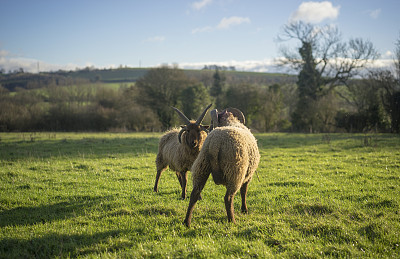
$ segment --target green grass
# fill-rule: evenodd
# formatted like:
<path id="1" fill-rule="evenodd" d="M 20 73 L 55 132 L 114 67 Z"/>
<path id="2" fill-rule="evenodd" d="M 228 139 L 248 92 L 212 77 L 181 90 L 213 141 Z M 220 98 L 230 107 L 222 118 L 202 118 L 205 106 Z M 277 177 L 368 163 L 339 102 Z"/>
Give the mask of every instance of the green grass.
<path id="1" fill-rule="evenodd" d="M 182 225 L 189 200 L 180 200 L 180 188 L 174 172 L 167 171 L 162 175 L 158 194 L 152 191 L 155 178 L 155 158 L 160 134 L 144 133 L 137 134 L 83 133 L 0 133 L 0 258 L 107 257 L 152 258 L 175 257 L 213 258 L 284 257 L 363 257 L 376 258 L 400 258 L 400 137 L 396 135 L 361 135 L 343 134 L 321 135 L 286 134 L 256 134 L 260 148 L 261 160 L 257 173 L 249 187 L 248 199 L 249 215 L 240 214 L 240 194 L 235 199 L 236 224 L 227 223 L 223 201 L 225 188 L 214 184 L 210 178 L 195 209 L 191 229 Z"/>

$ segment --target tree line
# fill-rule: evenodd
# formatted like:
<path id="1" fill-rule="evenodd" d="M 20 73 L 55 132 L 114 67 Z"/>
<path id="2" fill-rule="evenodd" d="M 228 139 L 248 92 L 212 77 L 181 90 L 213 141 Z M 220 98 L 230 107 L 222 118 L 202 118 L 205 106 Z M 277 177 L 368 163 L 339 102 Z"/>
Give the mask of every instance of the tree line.
<path id="1" fill-rule="evenodd" d="M 101 83 L 83 83 L 69 86 L 51 85 L 37 89 L 20 89 L 14 93 L 0 87 L 0 131 L 162 131 L 180 124 L 179 119 L 170 107 L 178 107 L 190 118 L 196 118 L 208 103 L 213 103 L 214 108 L 236 107 L 243 111 L 246 116 L 248 126 L 259 132 L 283 131 L 288 132 L 310 132 L 309 125 L 303 122 L 298 110 L 301 99 L 298 83 L 262 85 L 240 81 L 227 84 L 226 74 L 218 70 L 213 73 L 212 80 L 202 81 L 188 76 L 179 68 L 166 66 L 152 69 L 134 84 L 122 84 L 117 89 Z M 319 97 L 308 110 L 315 109 L 302 116 L 315 116 L 312 121 L 313 132 L 360 132 L 372 130 L 382 132 L 399 132 L 399 91 L 394 92 L 398 84 L 388 71 L 370 74 L 366 79 L 349 80 L 346 85 L 338 86 L 336 90 Z M 205 122 L 211 120 L 207 116 Z"/>
<path id="2" fill-rule="evenodd" d="M 400 38 L 395 46 L 394 68 L 390 70 L 368 70 L 368 64 L 379 56 L 371 43 L 358 38 L 343 42 L 338 31 L 334 27 L 316 28 L 312 25 L 299 22 L 285 26 L 281 36 L 281 41 L 296 40 L 301 44 L 293 50 L 282 48 L 283 57 L 281 66 L 289 66 L 298 72 L 296 80 L 269 82 L 242 77 L 236 80 L 229 71 L 221 71 L 218 67 L 204 74 L 194 74 L 180 69 L 176 66 L 166 66 L 150 69 L 134 83 L 123 83 L 117 89 L 99 81 L 77 80 L 70 81 L 60 78 L 50 78 L 44 86 L 30 83 L 30 87 L 11 89 L 0 86 L 0 131 L 162 131 L 181 124 L 172 107 L 176 107 L 183 111 L 189 118 L 197 118 L 206 105 L 213 102 L 213 108 L 222 109 L 228 107 L 234 107 L 242 110 L 247 119 L 247 126 L 258 132 L 282 131 L 287 132 L 400 132 Z M 205 123 L 211 120 L 206 116 Z"/>

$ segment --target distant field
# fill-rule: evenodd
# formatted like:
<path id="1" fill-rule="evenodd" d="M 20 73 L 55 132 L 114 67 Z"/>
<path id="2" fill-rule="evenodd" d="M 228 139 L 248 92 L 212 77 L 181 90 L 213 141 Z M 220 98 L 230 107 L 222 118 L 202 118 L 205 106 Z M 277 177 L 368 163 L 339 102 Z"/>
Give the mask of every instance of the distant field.
<path id="1" fill-rule="evenodd" d="M 116 69 L 106 69 L 102 70 L 98 69 L 88 69 L 73 71 L 63 71 L 35 74 L 26 73 L 10 74 L 0 74 L 0 85 L 5 88 L 13 92 L 17 89 L 33 89 L 45 87 L 49 85 L 54 85 L 54 82 L 58 82 L 62 85 L 70 86 L 76 84 L 72 82 L 77 79 L 80 85 L 82 84 L 81 79 L 94 83 L 98 86 L 105 84 L 118 84 L 116 85 L 126 84 L 130 85 L 144 76 L 152 68 L 120 68 Z M 271 73 L 248 72 L 236 71 L 225 71 L 223 72 L 227 77 L 228 83 L 231 81 L 253 83 L 269 85 L 276 84 L 276 83 L 280 84 L 295 83 L 298 77 L 294 75 Z M 211 79 L 216 70 L 183 70 L 186 75 L 191 78 L 194 78 L 200 81 L 207 77 Z M 63 82 L 73 79 L 70 83 Z"/>
<path id="2" fill-rule="evenodd" d="M 195 209 L 191 229 L 182 225 L 189 200 L 180 200 L 180 188 L 174 172 L 167 171 L 162 175 L 158 193 L 152 192 L 155 176 L 155 158 L 160 134 L 146 133 L 129 134 L 97 133 L 0 133 L 0 258 L 107 257 L 121 257 L 138 258 L 143 257 L 240 258 L 259 257 L 308 258 L 317 257 L 400 258 L 400 135 L 327 134 L 257 134 L 261 157 L 260 166 L 249 187 L 248 199 L 249 215 L 240 214 L 240 194 L 235 199 L 236 224 L 227 223 L 223 201 L 225 188 L 214 184 L 210 178 Z"/>

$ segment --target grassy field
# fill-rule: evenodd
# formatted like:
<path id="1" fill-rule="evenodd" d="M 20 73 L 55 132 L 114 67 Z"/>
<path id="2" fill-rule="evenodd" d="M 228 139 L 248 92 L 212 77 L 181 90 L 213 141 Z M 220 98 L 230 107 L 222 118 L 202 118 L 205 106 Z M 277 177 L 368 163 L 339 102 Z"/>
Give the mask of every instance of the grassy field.
<path id="1" fill-rule="evenodd" d="M 329 135 L 277 134 L 256 134 L 260 148 L 261 160 L 257 173 L 249 187 L 248 200 L 249 214 L 240 214 L 240 194 L 235 199 L 236 224 L 227 223 L 223 200 L 225 188 L 214 184 L 210 178 L 195 209 L 191 229 L 182 225 L 189 200 L 180 200 L 180 188 L 174 172 L 167 171 L 162 175 L 158 193 L 152 192 L 155 176 L 155 158 L 160 134 L 142 133 L 138 134 L 44 133 L 0 133 L 0 258 L 106 257 L 155 258 L 174 257 L 213 258 L 284 257 L 329 257 L 400 258 L 400 137 L 396 135 L 333 134 Z"/>

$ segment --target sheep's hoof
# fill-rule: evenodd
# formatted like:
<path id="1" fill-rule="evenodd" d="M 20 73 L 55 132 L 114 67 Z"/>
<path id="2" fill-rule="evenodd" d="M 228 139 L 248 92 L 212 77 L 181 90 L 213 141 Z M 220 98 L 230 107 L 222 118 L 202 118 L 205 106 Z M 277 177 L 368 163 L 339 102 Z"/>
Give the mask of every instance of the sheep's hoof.
<path id="1" fill-rule="evenodd" d="M 189 228 L 190 227 L 190 223 L 185 220 L 183 223 L 185 226 Z"/>
<path id="2" fill-rule="evenodd" d="M 245 214 L 248 214 L 248 210 L 246 209 L 242 209 L 241 212 Z"/>
<path id="3" fill-rule="evenodd" d="M 154 187 L 153 192 L 158 192 L 158 189 L 155 189 Z"/>

